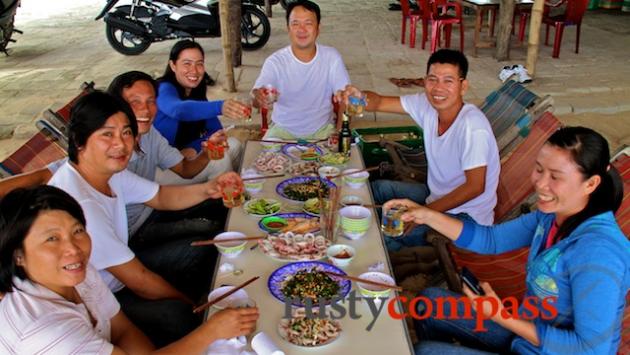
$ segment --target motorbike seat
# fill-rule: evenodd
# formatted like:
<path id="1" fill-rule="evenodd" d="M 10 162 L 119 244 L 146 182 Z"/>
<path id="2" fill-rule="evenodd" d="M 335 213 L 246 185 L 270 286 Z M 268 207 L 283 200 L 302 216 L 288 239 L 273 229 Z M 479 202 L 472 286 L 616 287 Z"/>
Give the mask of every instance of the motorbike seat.
<path id="1" fill-rule="evenodd" d="M 179 7 L 194 2 L 193 0 L 160 0 L 160 1 L 169 5 L 175 6 Z"/>

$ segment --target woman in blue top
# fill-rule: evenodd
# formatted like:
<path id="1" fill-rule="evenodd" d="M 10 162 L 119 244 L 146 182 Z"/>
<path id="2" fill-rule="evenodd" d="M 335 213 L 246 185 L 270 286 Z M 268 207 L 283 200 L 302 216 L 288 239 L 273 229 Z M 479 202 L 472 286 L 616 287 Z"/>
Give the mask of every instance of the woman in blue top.
<path id="1" fill-rule="evenodd" d="M 217 115 L 223 115 L 230 118 L 239 119 L 245 118 L 249 108 L 235 100 L 226 100 L 208 101 L 206 94 L 208 84 L 212 85 L 213 81 L 205 71 L 204 52 L 199 44 L 190 40 L 183 40 L 178 42 L 172 47 L 169 57 L 169 61 L 163 76 L 158 80 L 159 84 L 157 100 L 158 111 L 154 123 L 156 128 L 168 141 L 171 145 L 181 150 L 185 157 L 193 159 L 201 150 L 202 143 L 209 139 L 215 144 L 225 142 L 226 138 Z"/>
<path id="2" fill-rule="evenodd" d="M 411 209 L 401 217 L 404 221 L 427 225 L 453 240 L 455 245 L 479 253 L 496 254 L 530 246 L 526 275 L 527 293 L 519 308 L 514 300 L 501 302 L 488 283 L 481 283 L 486 298 L 480 298 L 464 285 L 464 292 L 468 298 L 461 299 L 455 304 L 445 303 L 444 316 L 456 310 L 458 319 L 435 318 L 435 308 L 418 301 L 417 314 L 427 311 L 432 316 L 414 322 L 420 341 L 416 347 L 416 354 L 438 353 L 451 354 L 493 352 L 589 354 L 615 354 L 618 350 L 626 294 L 630 287 L 630 243 L 617 225 L 613 213 L 619 208 L 623 195 L 621 178 L 609 164 L 610 156 L 606 140 L 593 130 L 581 127 L 564 127 L 555 132 L 540 150 L 531 179 L 536 191 L 538 210 L 505 223 L 493 226 L 480 226 L 471 221 L 461 221 L 406 200 L 391 200 L 383 208 L 404 205 Z M 456 293 L 431 287 L 420 294 L 429 302 L 443 302 L 445 297 L 461 297 Z M 466 299 L 475 311 L 483 314 L 483 332 L 478 331 L 477 313 L 462 318 Z M 449 343 L 456 339 L 463 347 Z"/>

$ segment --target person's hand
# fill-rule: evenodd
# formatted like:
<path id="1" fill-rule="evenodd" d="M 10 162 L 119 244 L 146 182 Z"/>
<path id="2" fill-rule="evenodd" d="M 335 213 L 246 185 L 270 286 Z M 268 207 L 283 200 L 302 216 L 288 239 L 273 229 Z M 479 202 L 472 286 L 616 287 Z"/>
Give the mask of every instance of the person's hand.
<path id="1" fill-rule="evenodd" d="M 337 103 L 348 105 L 348 98 L 351 96 L 360 98 L 365 96 L 364 95 L 358 88 L 357 88 L 351 85 L 346 85 L 346 87 L 342 90 L 338 90 L 335 94 L 333 100 Z"/>
<path id="2" fill-rule="evenodd" d="M 386 211 L 393 208 L 398 208 L 403 207 L 407 209 L 408 210 L 412 210 L 417 208 L 421 206 L 421 205 L 415 202 L 408 199 L 394 199 L 388 201 L 383 205 L 383 209 Z"/>
<path id="3" fill-rule="evenodd" d="M 227 141 L 227 136 L 224 130 L 220 129 L 212 134 L 206 141 L 215 145 L 216 146 L 220 146 L 229 147 Z M 207 143 L 206 142 L 202 142 L 203 146 L 207 146 L 207 144 L 203 144 L 203 143 Z"/>
<path id="4" fill-rule="evenodd" d="M 224 187 L 229 186 L 233 186 L 237 190 L 243 190 L 244 188 L 243 182 L 241 178 L 237 173 L 233 172 L 227 172 L 208 182 L 207 184 L 208 186 L 207 193 L 210 198 L 221 198 L 221 193 Z"/>
<path id="5" fill-rule="evenodd" d="M 225 117 L 233 119 L 248 119 L 251 115 L 251 107 L 248 106 L 234 99 L 229 99 L 224 101 L 222 109 L 222 113 Z"/>
<path id="6" fill-rule="evenodd" d="M 255 328 L 257 320 L 259 316 L 258 308 L 254 307 L 252 308 L 226 309 L 213 314 L 207 321 L 204 326 L 207 333 L 212 339 L 228 339 L 251 333 Z"/>
<path id="7" fill-rule="evenodd" d="M 485 292 L 485 296 L 480 296 L 474 293 L 467 285 L 463 284 L 463 292 L 471 301 L 473 309 L 478 313 L 482 314 L 485 319 L 491 319 L 501 316 L 503 305 L 501 300 L 491 287 L 489 283 L 485 282 L 480 282 L 480 285 Z M 481 297 L 483 298 L 477 301 L 475 301 Z"/>

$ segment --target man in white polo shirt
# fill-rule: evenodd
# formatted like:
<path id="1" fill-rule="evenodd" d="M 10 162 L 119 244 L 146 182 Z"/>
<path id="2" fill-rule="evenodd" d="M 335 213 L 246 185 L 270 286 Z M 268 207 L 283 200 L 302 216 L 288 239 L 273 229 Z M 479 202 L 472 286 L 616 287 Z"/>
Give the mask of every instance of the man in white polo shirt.
<path id="1" fill-rule="evenodd" d="M 303 138 L 308 139 L 325 139 L 336 129 L 332 122 L 333 112 L 332 97 L 335 92 L 343 88 L 351 82 L 341 56 L 337 50 L 331 47 L 317 44 L 321 16 L 318 5 L 308 0 L 299 0 L 289 4 L 287 11 L 287 22 L 290 45 L 277 51 L 265 60 L 260 74 L 254 85 L 253 93 L 256 100 L 255 105 L 259 107 L 265 106 L 265 85 L 272 85 L 279 93 L 278 100 L 273 105 L 272 124 L 264 138 L 275 137 L 285 139 Z"/>

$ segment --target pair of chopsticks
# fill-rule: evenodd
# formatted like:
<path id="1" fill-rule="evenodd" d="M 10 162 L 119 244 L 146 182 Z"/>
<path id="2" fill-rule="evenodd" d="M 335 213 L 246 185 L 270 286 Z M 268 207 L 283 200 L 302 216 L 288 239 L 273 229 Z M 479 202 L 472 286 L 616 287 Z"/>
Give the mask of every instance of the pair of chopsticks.
<path id="1" fill-rule="evenodd" d="M 271 140 L 259 139 L 251 140 L 249 141 L 268 143 L 289 144 L 295 144 L 302 145 L 313 144 L 329 140 L 326 138 L 327 139 L 311 140 L 298 140 L 294 141 L 282 140 Z"/>
<path id="2" fill-rule="evenodd" d="M 326 177 L 328 180 L 337 178 L 349 175 L 352 175 L 363 172 L 367 172 L 376 170 L 380 168 L 380 166 L 373 166 L 375 167 L 364 168 L 366 169 L 361 169 L 354 171 L 344 172 L 337 175 L 329 176 Z"/>
<path id="3" fill-rule="evenodd" d="M 251 181 L 264 179 L 271 178 L 282 177 L 286 175 L 287 174 L 275 174 L 273 175 L 263 175 L 254 177 L 242 178 L 242 181 Z"/>
<path id="4" fill-rule="evenodd" d="M 246 237 L 236 238 L 226 239 L 216 240 L 216 239 L 200 241 L 195 241 L 191 243 L 191 246 L 198 246 L 213 245 L 213 244 L 230 242 L 239 241 L 244 241 L 259 240 L 267 238 L 267 236 L 250 236 Z"/>
<path id="5" fill-rule="evenodd" d="M 204 304 L 193 309 L 193 313 L 198 313 L 228 297 L 234 293 L 248 285 L 259 278 L 259 276 L 255 276 L 242 284 L 236 287 L 217 298 L 210 301 Z"/>
<path id="6" fill-rule="evenodd" d="M 399 291 L 401 291 L 404 289 L 402 287 L 395 285 L 386 284 L 374 281 L 364 279 L 352 276 L 335 273 L 334 272 L 324 271 L 324 273 L 328 274 L 328 275 L 337 277 L 350 280 L 353 281 L 376 286 L 384 287 L 392 289 Z"/>

